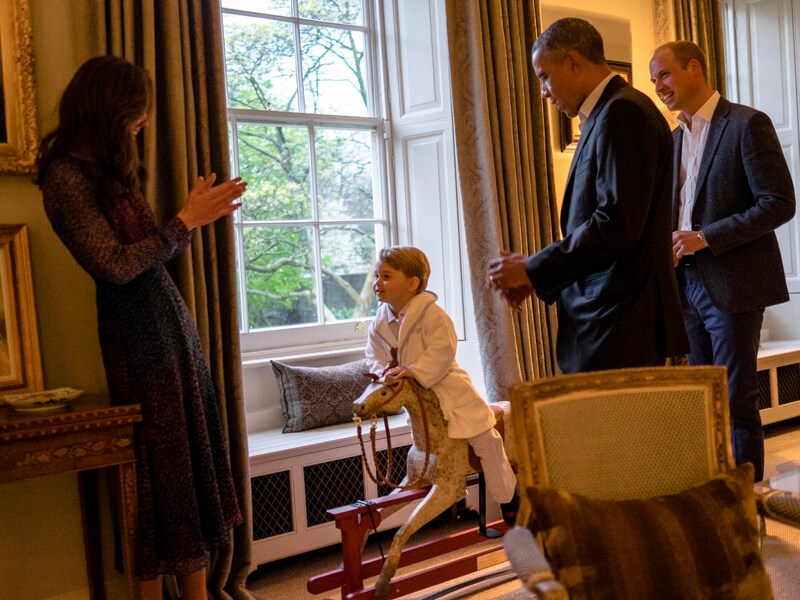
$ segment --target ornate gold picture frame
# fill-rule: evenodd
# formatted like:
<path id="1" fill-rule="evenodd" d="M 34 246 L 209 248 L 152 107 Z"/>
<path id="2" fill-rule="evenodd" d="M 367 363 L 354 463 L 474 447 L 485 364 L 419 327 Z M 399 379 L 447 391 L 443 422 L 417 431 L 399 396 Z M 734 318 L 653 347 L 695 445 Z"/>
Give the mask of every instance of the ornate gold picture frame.
<path id="1" fill-rule="evenodd" d="M 0 226 L 0 394 L 43 390 L 43 382 L 30 263 L 27 227 L 20 224 L 4 225 Z"/>
<path id="2" fill-rule="evenodd" d="M 575 150 L 580 138 L 579 117 L 570 118 L 561 112 L 561 148 L 562 152 L 570 152 Z M 608 65 L 613 72 L 623 77 L 628 83 L 632 85 L 632 67 L 631 63 L 612 61 L 607 61 Z"/>
<path id="3" fill-rule="evenodd" d="M 38 134 L 36 118 L 36 108 L 30 12 L 29 0 L 0 0 L 0 173 L 28 173 L 34 170 L 38 145 Z"/>

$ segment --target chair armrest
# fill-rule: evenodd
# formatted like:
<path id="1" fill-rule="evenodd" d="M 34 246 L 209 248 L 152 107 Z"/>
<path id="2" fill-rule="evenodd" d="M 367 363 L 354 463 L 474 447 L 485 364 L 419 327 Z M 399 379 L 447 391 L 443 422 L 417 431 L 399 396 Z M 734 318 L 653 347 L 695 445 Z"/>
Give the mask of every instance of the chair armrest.
<path id="1" fill-rule="evenodd" d="M 567 591 L 556 579 L 547 561 L 536 542 L 530 530 L 521 526 L 515 526 L 504 534 L 504 549 L 514 570 L 526 588 L 537 595 L 540 600 L 569 600 Z"/>
<path id="2" fill-rule="evenodd" d="M 756 500 L 759 513 L 769 518 L 794 527 L 800 528 L 800 496 L 795 493 L 778 490 L 768 490 L 768 491 L 756 494 Z"/>

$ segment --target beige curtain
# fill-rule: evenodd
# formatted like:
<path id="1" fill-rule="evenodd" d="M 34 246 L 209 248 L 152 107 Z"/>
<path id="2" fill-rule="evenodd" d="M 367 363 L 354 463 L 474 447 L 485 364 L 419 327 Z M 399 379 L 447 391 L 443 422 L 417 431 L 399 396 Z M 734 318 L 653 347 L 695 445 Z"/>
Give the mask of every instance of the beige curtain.
<path id="1" fill-rule="evenodd" d="M 675 28 L 675 39 L 693 41 L 706 53 L 708 68 L 707 79 L 710 85 L 725 96 L 725 69 L 722 13 L 720 0 L 673 0 Z"/>
<path id="2" fill-rule="evenodd" d="M 148 69 L 155 82 L 156 102 L 153 126 L 145 131 L 145 161 L 149 174 L 147 195 L 161 221 L 173 217 L 180 209 L 196 177 L 214 172 L 221 181 L 230 178 L 221 17 L 218 0 L 83 0 L 75 3 L 76 24 L 85 26 L 96 54 L 118 54 Z M 229 445 L 232 466 L 245 524 L 233 530 L 231 549 L 223 555 L 214 555 L 209 573 L 209 596 L 216 600 L 254 600 L 244 587 L 249 572 L 252 519 L 247 442 L 242 390 L 234 243 L 231 218 L 226 218 L 195 233 L 191 248 L 170 266 L 174 278 L 196 320 L 202 342 L 208 356 Z"/>
<path id="3" fill-rule="evenodd" d="M 490 401 L 505 399 L 507 387 L 521 379 L 535 379 L 555 373 L 555 310 L 536 299 L 526 302 L 522 311 L 513 314 L 486 284 L 487 263 L 503 249 L 531 254 L 558 238 L 558 213 L 554 193 L 547 113 L 540 96 L 540 88 L 530 66 L 530 49 L 542 26 L 538 0 L 447 0 L 446 4 L 457 155 L 476 320 L 487 389 Z"/>

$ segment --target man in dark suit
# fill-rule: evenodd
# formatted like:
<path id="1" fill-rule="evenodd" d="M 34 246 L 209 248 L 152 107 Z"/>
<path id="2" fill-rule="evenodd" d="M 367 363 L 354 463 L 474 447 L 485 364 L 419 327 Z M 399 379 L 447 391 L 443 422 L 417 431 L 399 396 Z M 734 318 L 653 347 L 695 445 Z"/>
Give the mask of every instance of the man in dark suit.
<path id="1" fill-rule="evenodd" d="M 650 73 L 657 94 L 669 109 L 680 112 L 674 136 L 673 221 L 673 252 L 690 346 L 689 364 L 713 364 L 727 366 L 734 455 L 737 464 L 748 461 L 754 463 L 756 481 L 763 479 L 764 437 L 758 406 L 757 354 L 765 307 L 789 300 L 775 228 L 794 217 L 795 197 L 791 176 L 771 120 L 760 111 L 724 100 L 706 81 L 706 62 L 702 50 L 693 42 L 681 41 L 660 45 L 650 61 Z"/>
<path id="2" fill-rule="evenodd" d="M 568 175 L 561 214 L 562 239 L 529 256 L 504 251 L 489 263 L 489 279 L 510 306 L 517 306 L 532 292 L 548 303 L 558 302 L 557 361 L 563 373 L 627 367 L 663 365 L 668 357 L 684 353 L 687 348 L 670 248 L 671 223 L 669 182 L 672 176 L 672 143 L 667 123 L 652 101 L 611 71 L 604 58 L 603 41 L 598 31 L 586 20 L 569 18 L 552 23 L 533 44 L 532 65 L 541 85 L 541 93 L 568 116 L 581 118 L 581 135 Z"/>

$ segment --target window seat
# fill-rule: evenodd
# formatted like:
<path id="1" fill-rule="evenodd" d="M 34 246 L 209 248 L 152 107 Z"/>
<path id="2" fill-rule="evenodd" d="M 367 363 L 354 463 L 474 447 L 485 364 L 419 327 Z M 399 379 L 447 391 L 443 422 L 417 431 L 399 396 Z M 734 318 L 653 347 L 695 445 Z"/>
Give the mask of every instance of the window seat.
<path id="1" fill-rule="evenodd" d="M 762 342 L 759 347 L 758 358 L 759 407 L 763 425 L 767 425 L 800 415 L 800 340 L 777 340 Z"/>
<path id="2" fill-rule="evenodd" d="M 353 422 L 349 422 L 292 433 L 282 433 L 282 426 L 248 434 L 250 469 L 255 465 L 300 455 L 324 453 L 342 447 L 350 447 L 354 445 L 360 450 L 357 437 L 357 428 Z M 388 419 L 392 438 L 399 435 L 410 438 L 410 428 L 406 421 L 406 413 L 391 415 Z M 378 423 L 377 438 L 381 441 L 385 440 L 384 420 L 380 419 Z M 362 429 L 365 444 L 369 445 L 369 422 L 363 422 Z"/>

